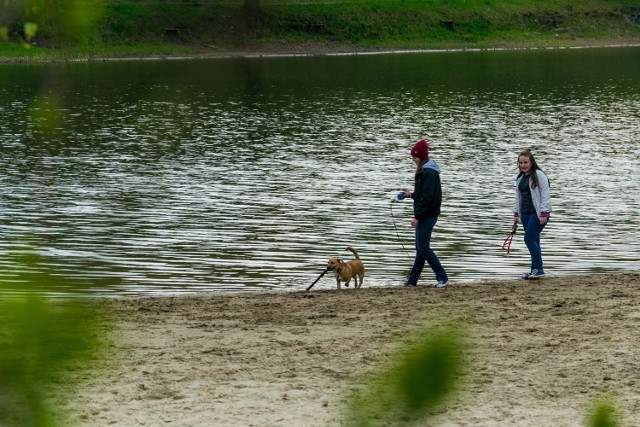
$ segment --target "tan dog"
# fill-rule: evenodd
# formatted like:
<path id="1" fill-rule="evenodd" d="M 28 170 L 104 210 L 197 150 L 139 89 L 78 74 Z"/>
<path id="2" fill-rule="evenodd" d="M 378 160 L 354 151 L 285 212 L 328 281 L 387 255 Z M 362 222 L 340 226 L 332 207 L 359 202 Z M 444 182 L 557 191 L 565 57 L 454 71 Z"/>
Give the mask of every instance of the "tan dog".
<path id="1" fill-rule="evenodd" d="M 350 282 L 353 277 L 354 281 L 354 288 L 360 288 L 362 285 L 365 272 L 364 264 L 362 262 L 356 250 L 349 246 L 346 249 L 350 251 L 355 255 L 355 259 L 347 262 L 342 261 L 339 257 L 333 257 L 328 260 L 327 271 L 333 271 L 336 277 L 337 283 L 337 288 L 341 290 L 341 282 L 345 282 L 345 287 L 349 287 Z"/>

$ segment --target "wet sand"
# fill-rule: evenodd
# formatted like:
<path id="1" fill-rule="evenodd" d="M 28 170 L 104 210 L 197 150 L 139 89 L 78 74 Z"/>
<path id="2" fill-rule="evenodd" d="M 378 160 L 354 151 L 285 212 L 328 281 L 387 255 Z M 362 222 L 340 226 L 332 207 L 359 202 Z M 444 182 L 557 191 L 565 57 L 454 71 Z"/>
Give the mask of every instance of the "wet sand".
<path id="1" fill-rule="evenodd" d="M 594 400 L 604 393 L 611 394 L 626 425 L 638 425 L 640 407 L 640 273 L 633 274 L 556 277 L 535 282 L 515 281 L 451 284 L 443 290 L 428 286 L 371 288 L 338 292 L 334 290 L 117 299 L 100 302 L 116 323 L 107 343 L 108 353 L 119 357 L 84 380 L 84 388 L 72 404 L 65 405 L 71 412 L 71 419 L 86 426 L 340 426 L 345 393 L 360 382 L 365 374 L 390 358 L 398 342 L 418 325 L 454 322 L 467 328 L 470 371 L 461 394 L 423 426 L 582 426 Z"/>

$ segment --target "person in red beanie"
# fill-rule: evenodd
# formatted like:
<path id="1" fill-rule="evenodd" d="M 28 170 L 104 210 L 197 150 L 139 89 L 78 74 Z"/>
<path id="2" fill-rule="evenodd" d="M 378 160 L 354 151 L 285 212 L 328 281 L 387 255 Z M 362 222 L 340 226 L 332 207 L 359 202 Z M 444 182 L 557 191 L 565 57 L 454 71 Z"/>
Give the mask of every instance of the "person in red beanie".
<path id="1" fill-rule="evenodd" d="M 421 139 L 411 148 L 411 155 L 416 166 L 414 193 L 407 189 L 403 190 L 405 197 L 413 199 L 414 217 L 411 221 L 411 225 L 415 228 L 415 241 L 416 255 L 412 269 L 404 286 L 416 286 L 425 264 L 427 262 L 435 274 L 438 288 L 442 288 L 448 284 L 448 276 L 436 254 L 430 246 L 432 233 L 439 216 L 442 200 L 442 193 L 440 177 L 440 167 L 435 161 L 429 158 L 429 147 L 426 140 Z"/>

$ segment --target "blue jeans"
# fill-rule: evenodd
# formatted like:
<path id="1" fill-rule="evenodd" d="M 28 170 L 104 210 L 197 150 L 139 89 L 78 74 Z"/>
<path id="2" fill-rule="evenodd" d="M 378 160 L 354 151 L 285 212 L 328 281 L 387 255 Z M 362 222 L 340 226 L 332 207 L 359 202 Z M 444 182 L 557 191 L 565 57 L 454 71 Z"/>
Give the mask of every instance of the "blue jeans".
<path id="1" fill-rule="evenodd" d="M 435 274 L 437 281 L 447 281 L 448 277 L 437 256 L 430 247 L 431 236 L 438 217 L 434 217 L 421 220 L 417 223 L 415 234 L 415 241 L 416 255 L 413 267 L 407 280 L 407 284 L 417 284 L 419 278 L 426 262 L 427 262 Z"/>
<path id="2" fill-rule="evenodd" d="M 531 256 L 531 271 L 536 270 L 540 273 L 544 273 L 540 242 L 540 235 L 546 224 L 540 224 L 537 214 L 535 212 L 531 214 L 522 214 L 521 221 L 525 233 L 524 236 L 524 241 L 528 249 Z"/>

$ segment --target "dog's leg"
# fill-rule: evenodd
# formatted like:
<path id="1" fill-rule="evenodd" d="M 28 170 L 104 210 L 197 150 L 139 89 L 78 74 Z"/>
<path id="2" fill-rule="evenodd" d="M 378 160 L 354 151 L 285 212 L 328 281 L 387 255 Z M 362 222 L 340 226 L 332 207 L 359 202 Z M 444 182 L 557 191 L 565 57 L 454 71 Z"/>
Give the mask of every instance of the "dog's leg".
<path id="1" fill-rule="evenodd" d="M 337 279 L 337 289 L 340 290 L 341 290 L 341 282 L 339 276 Z"/>

